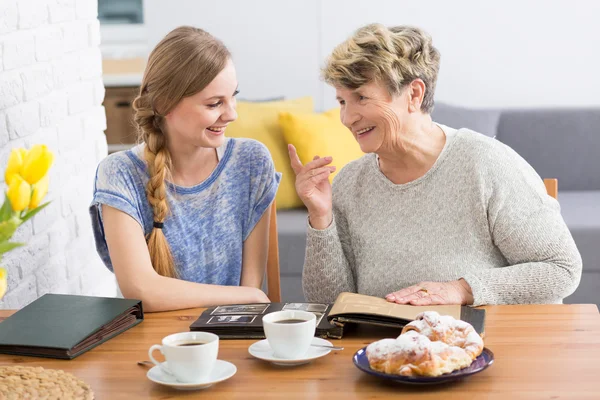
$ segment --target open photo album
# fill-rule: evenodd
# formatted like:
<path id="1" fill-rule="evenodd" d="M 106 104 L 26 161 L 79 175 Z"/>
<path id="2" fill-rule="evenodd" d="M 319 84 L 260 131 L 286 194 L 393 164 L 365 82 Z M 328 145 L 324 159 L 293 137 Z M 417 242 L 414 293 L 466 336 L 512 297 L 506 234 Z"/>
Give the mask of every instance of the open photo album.
<path id="1" fill-rule="evenodd" d="M 459 305 L 427 306 L 414 306 L 391 303 L 382 298 L 352 293 L 341 293 L 333 304 L 313 303 L 274 303 L 252 304 L 226 305 L 209 308 L 203 312 L 200 316 L 189 328 L 193 331 L 205 331 L 214 333 L 223 339 L 260 339 L 265 337 L 261 318 L 268 313 L 284 310 L 300 310 L 314 313 L 316 317 L 316 337 L 340 339 L 344 333 L 344 327 L 348 324 L 368 324 L 396 328 L 401 328 L 416 318 L 419 313 L 426 311 L 436 311 L 441 315 L 449 315 L 467 322 L 471 324 L 479 334 L 483 336 L 485 329 L 485 310 Z"/>

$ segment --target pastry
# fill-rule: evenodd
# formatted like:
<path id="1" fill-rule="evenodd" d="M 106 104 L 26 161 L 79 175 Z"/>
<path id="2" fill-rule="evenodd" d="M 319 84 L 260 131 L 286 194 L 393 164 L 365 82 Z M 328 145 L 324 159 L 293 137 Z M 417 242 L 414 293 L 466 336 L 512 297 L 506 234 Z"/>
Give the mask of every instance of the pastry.
<path id="1" fill-rule="evenodd" d="M 430 311 L 419 314 L 416 320 L 406 325 L 398 339 L 385 339 L 369 344 L 366 351 L 368 360 L 372 369 L 389 374 L 408 376 L 438 376 L 469 366 L 475 358 L 480 355 L 483 349 L 483 341 L 470 324 L 449 316 L 441 316 L 436 312 Z"/>
<path id="2" fill-rule="evenodd" d="M 440 316 L 436 311 L 427 311 L 418 315 L 415 320 L 405 326 L 402 331 L 402 335 L 410 331 L 415 331 L 426 336 L 432 341 L 440 341 L 451 346 L 455 346 L 465 350 L 473 360 L 480 355 L 483 349 L 483 340 L 480 335 L 476 332 L 472 325 L 464 321 L 448 316 Z"/>

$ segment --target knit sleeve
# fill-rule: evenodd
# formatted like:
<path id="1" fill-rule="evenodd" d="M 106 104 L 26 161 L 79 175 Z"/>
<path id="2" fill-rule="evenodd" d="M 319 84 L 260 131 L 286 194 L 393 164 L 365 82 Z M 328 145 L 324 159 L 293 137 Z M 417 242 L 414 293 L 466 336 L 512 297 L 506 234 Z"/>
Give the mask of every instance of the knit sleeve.
<path id="1" fill-rule="evenodd" d="M 494 243 L 506 259 L 509 266 L 491 269 L 474 270 L 463 277 L 471 286 L 474 298 L 474 305 L 492 304 L 545 303 L 552 302 L 572 294 L 579 284 L 582 270 L 582 260 L 575 243 L 560 213 L 559 203 L 547 194 L 542 180 L 528 163 L 511 149 L 505 146 L 491 166 L 488 178 L 488 201 L 487 205 L 488 221 Z"/>
<path id="2" fill-rule="evenodd" d="M 333 222 L 329 227 L 323 230 L 314 229 L 308 224 L 307 244 L 303 274 L 303 288 L 306 300 L 310 302 L 318 302 L 329 303 L 334 302 L 338 295 L 343 292 L 357 292 L 354 270 L 355 262 L 351 247 L 349 227 L 342 207 L 346 194 L 343 189 L 343 185 L 338 178 L 334 181 L 333 194 Z"/>

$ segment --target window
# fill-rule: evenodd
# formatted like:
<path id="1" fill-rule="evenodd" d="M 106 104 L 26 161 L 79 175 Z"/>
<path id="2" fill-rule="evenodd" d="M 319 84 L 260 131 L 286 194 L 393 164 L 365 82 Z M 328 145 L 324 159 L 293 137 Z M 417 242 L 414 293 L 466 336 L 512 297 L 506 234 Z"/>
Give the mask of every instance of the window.
<path id="1" fill-rule="evenodd" d="M 143 24 L 143 9 L 142 0 L 98 0 L 98 17 L 102 25 L 117 24 L 124 25 L 131 24 Z"/>

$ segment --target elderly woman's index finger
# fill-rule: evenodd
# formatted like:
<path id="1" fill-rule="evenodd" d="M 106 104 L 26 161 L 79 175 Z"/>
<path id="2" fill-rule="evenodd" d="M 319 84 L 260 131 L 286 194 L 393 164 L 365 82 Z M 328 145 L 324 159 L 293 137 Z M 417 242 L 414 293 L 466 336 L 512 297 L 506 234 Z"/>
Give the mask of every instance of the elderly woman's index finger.
<path id="1" fill-rule="evenodd" d="M 297 176 L 299 174 L 303 166 L 302 162 L 301 161 L 298 156 L 297 152 L 293 144 L 288 144 L 288 149 L 290 160 L 291 166 Z"/>

